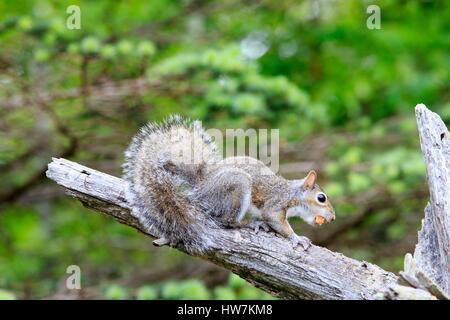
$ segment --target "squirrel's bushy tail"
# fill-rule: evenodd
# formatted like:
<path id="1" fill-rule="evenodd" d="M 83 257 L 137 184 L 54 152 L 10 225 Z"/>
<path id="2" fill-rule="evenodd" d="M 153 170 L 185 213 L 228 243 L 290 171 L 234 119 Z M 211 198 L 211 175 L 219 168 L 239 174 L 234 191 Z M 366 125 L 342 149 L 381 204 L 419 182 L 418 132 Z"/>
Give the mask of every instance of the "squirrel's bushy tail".
<path id="1" fill-rule="evenodd" d="M 179 116 L 172 116 L 161 124 L 150 123 L 143 127 L 133 139 L 125 153 L 124 176 L 128 183 L 128 193 L 127 197 L 133 209 L 132 214 L 138 217 L 140 221 L 150 233 L 156 234 L 169 240 L 172 245 L 180 247 L 191 252 L 201 252 L 207 250 L 210 242 L 205 228 L 210 228 L 216 226 L 214 220 L 208 218 L 200 209 L 195 207 L 189 196 L 189 191 L 193 189 L 198 179 L 202 177 L 202 170 L 209 164 L 214 163 L 220 160 L 216 146 L 210 137 L 202 128 L 199 122 L 184 119 Z"/>

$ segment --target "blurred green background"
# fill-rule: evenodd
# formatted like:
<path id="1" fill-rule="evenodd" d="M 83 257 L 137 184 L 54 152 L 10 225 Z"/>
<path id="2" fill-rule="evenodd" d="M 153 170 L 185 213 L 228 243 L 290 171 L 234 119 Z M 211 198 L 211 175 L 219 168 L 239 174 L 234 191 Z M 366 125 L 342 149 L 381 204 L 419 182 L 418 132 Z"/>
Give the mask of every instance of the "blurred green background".
<path id="1" fill-rule="evenodd" d="M 280 128 L 280 173 L 289 178 L 301 178 L 310 168 L 318 170 L 320 183 L 334 203 L 338 219 L 332 224 L 314 230 L 298 220 L 294 224 L 297 231 L 310 237 L 313 242 L 356 258 L 373 262 L 393 272 L 401 270 L 404 253 L 413 251 L 428 195 L 413 108 L 418 103 L 424 103 L 450 123 L 450 6 L 448 1 L 358 1 L 354 0 L 200 1 L 193 0 L 69 1 L 0 1 L 0 298 L 38 299 L 43 298 L 128 299 L 193 298 L 262 299 L 271 297 L 223 269 L 167 248 L 154 248 L 149 239 L 129 228 L 82 207 L 78 202 L 65 196 L 55 184 L 45 178 L 46 165 L 52 157 L 64 157 L 115 175 L 120 175 L 124 149 L 137 129 L 149 120 L 160 120 L 174 112 L 201 119 L 206 127 L 224 128 Z M 70 291 L 65 288 L 68 265 L 79 265 L 82 273 L 82 291 Z M 81 8 L 81 30 L 66 29 L 66 7 L 75 3 Z M 381 30 L 368 30 L 366 9 L 371 3 L 381 7 Z"/>

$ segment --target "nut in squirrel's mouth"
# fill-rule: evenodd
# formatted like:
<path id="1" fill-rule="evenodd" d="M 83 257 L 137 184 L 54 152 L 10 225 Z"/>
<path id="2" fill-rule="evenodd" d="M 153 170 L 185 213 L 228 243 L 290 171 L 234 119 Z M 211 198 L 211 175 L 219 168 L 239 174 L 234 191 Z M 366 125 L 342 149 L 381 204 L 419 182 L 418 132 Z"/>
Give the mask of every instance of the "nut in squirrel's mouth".
<path id="1" fill-rule="evenodd" d="M 319 225 L 319 226 L 323 225 L 326 221 L 324 217 L 320 215 L 316 215 L 314 219 L 315 224 Z"/>

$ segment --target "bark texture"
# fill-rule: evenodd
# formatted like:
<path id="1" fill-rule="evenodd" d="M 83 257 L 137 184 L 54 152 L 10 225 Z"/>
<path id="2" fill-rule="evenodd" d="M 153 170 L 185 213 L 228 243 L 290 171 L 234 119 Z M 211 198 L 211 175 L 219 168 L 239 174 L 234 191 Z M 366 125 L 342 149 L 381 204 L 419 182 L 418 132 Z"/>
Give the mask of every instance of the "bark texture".
<path id="1" fill-rule="evenodd" d="M 446 294 L 450 296 L 450 134 L 445 124 L 437 114 L 427 109 L 425 105 L 420 104 L 416 106 L 416 116 L 422 152 L 425 161 L 427 173 L 427 177 L 430 193 L 430 201 L 425 210 L 425 217 L 422 223 L 422 228 L 419 232 L 418 241 L 414 254 L 415 265 L 422 270 L 431 280 L 441 287 Z"/>

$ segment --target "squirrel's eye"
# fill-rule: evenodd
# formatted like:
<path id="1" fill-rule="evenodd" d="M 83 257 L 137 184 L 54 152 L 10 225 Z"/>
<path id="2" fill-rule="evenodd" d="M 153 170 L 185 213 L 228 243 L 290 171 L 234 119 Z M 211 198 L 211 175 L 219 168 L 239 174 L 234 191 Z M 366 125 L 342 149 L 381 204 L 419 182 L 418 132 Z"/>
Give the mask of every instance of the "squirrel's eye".
<path id="1" fill-rule="evenodd" d="M 319 193 L 317 196 L 317 201 L 321 203 L 325 203 L 327 198 L 326 199 L 326 195 L 323 193 Z"/>

